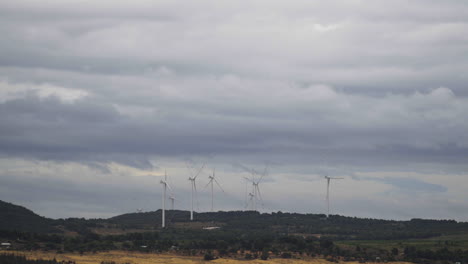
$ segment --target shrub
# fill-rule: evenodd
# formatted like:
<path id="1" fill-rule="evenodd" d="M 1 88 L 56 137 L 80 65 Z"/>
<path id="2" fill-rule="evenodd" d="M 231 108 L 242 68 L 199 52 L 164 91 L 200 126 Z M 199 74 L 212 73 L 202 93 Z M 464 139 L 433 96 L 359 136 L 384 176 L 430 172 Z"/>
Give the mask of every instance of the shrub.
<path id="1" fill-rule="evenodd" d="M 263 251 L 260 257 L 262 260 L 267 260 L 269 257 L 269 253 L 267 251 Z"/>
<path id="2" fill-rule="evenodd" d="M 215 258 L 211 252 L 207 252 L 204 256 L 204 260 L 206 261 L 210 261 L 215 259 Z"/>

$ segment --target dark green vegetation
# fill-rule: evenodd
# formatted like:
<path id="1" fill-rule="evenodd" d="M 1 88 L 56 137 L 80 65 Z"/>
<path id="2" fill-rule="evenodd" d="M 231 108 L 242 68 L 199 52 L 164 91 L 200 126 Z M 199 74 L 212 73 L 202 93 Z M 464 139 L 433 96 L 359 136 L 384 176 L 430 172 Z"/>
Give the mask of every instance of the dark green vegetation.
<path id="1" fill-rule="evenodd" d="M 461 223 L 451 220 L 429 220 L 415 219 L 408 221 L 395 221 L 333 216 L 327 219 L 325 215 L 315 214 L 276 213 L 266 214 L 250 211 L 245 212 L 239 211 L 195 214 L 196 221 L 191 222 L 187 211 L 167 211 L 168 228 L 160 229 L 161 211 L 142 213 L 126 214 L 107 219 L 79 219 L 75 218 L 54 220 L 43 218 L 24 208 L 0 202 L 0 238 L 5 241 L 12 241 L 13 247 L 17 249 L 89 252 L 117 249 L 151 252 L 175 251 L 179 254 L 204 256 L 208 260 L 223 256 L 250 259 L 256 258 L 265 259 L 272 257 L 293 258 L 303 256 L 322 256 L 332 261 L 337 260 L 381 261 L 404 260 L 419 262 L 435 262 L 439 263 L 454 262 L 468 263 L 468 223 Z M 207 231 L 203 227 L 219 227 L 221 228 Z M 31 223 L 37 220 L 42 224 Z M 3 210 L 10 212 L 4 215 Z"/>
<path id="2" fill-rule="evenodd" d="M 0 202 L 0 228 L 4 230 L 19 230 L 33 232 L 39 232 L 43 233 L 48 232 L 59 232 L 53 225 L 54 221 L 53 220 L 42 217 L 23 207 L 1 201 Z"/>
<path id="3" fill-rule="evenodd" d="M 37 260 L 28 260 L 26 257 L 12 254 L 0 254 L 0 263 L 5 264 L 75 264 L 75 262 L 71 261 L 66 261 L 60 262 L 55 260 L 41 260 L 43 259 Z"/>

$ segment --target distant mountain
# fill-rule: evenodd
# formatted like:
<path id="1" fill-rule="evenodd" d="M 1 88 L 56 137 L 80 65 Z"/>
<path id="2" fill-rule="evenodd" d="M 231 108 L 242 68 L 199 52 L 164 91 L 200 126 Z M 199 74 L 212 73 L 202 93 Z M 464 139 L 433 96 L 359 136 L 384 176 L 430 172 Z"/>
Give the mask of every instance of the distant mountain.
<path id="1" fill-rule="evenodd" d="M 54 232 L 59 231 L 53 225 L 54 220 L 43 217 L 36 214 L 32 211 L 24 207 L 16 205 L 6 202 L 0 200 L 0 230 L 20 231 L 35 232 L 39 233 Z"/>

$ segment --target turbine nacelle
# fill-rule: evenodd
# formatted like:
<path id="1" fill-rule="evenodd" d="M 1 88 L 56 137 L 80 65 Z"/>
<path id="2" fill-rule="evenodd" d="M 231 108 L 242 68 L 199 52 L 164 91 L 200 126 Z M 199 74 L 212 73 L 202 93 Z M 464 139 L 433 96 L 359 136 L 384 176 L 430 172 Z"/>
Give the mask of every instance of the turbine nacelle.
<path id="1" fill-rule="evenodd" d="M 323 176 L 327 179 L 345 179 L 340 177 L 335 177 Z"/>

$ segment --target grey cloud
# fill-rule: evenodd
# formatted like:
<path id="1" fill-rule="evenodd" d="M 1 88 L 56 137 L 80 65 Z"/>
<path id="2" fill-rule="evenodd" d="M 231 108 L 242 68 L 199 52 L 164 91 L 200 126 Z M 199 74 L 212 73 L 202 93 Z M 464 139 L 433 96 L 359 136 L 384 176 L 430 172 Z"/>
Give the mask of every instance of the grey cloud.
<path id="1" fill-rule="evenodd" d="M 466 53 L 466 41 L 459 32 L 467 32 L 467 26 L 462 18 L 468 12 L 466 4 L 458 3 L 445 4 L 421 2 L 406 3 L 408 14 L 403 15 L 398 3 L 381 2 L 363 5 L 338 1 L 329 4 L 311 3 L 286 4 L 282 3 L 269 4 L 270 8 L 251 11 L 242 6 L 233 3 L 216 6 L 217 14 L 202 20 L 195 10 L 202 11 L 209 3 L 192 6 L 194 12 L 188 12 L 168 3 L 152 6 L 145 2 L 135 6 L 117 2 L 113 8 L 90 6 L 79 3 L 73 3 L 79 8 L 71 8 L 56 3 L 50 6 L 46 4 L 41 8 L 32 3 L 17 4 L 22 9 L 30 9 L 37 13 L 52 9 L 76 15 L 68 19 L 58 17 L 49 22 L 34 23 L 30 21 L 21 23 L 17 21 L 6 26 L 2 30 L 9 38 L 2 42 L 2 65 L 64 69 L 78 71 L 86 69 L 96 72 L 111 74 L 137 74 L 154 65 L 167 65 L 182 72 L 200 74 L 224 74 L 229 73 L 266 78 L 279 78 L 312 83 L 326 83 L 339 87 L 384 93 L 391 89 L 401 92 L 417 89 L 426 89 L 433 84 L 448 85 L 458 91 L 464 91 L 466 61 L 462 55 Z M 143 21 L 134 17 L 125 19 L 119 16 L 123 13 L 144 15 L 148 11 L 167 14 L 173 19 Z M 316 33 L 313 28 L 319 24 L 342 25 L 334 32 Z M 81 27 L 88 28 L 83 33 L 76 35 L 68 33 L 68 28 Z M 97 15 L 103 19 L 92 22 L 85 13 L 102 12 Z M 313 10 L 330 10 L 326 16 Z M 383 22 L 376 23 L 375 18 L 385 18 Z M 285 37 L 277 40 L 278 33 Z M 404 19 L 414 19 L 410 24 Z M 7 3 L 8 8 L 16 3 Z M 31 36 L 32 32 L 43 32 Z M 122 39 L 121 34 L 130 36 Z M 427 19 L 417 19 L 418 15 Z M 22 43 L 21 48 L 15 43 Z"/>
<path id="2" fill-rule="evenodd" d="M 416 179 L 408 178 L 394 178 L 386 177 L 382 179 L 382 182 L 389 184 L 390 184 L 401 189 L 403 189 L 413 191 L 439 192 L 446 192 L 447 188 L 444 186 L 437 184 L 433 184 L 422 181 Z"/>
<path id="3" fill-rule="evenodd" d="M 434 184 L 423 181 L 418 179 L 407 177 L 385 177 L 381 178 L 373 177 L 363 177 L 352 175 L 352 179 L 362 181 L 373 181 L 391 185 L 402 191 L 418 191 L 434 193 L 435 192 L 446 192 L 449 190 L 445 186 L 438 184 Z"/>
<path id="4" fill-rule="evenodd" d="M 292 3 L 281 1 L 257 1 L 251 5 L 229 2 L 202 1 L 197 3 L 104 1 L 99 3 L 42 1 L 8 1 L 0 2 L 0 85 L 7 89 L 31 86 L 31 90 L 13 97 L 0 98 L 0 156 L 5 159 L 18 158 L 83 163 L 104 173 L 110 173 L 108 165 L 113 162 L 149 170 L 164 166 L 159 161 L 168 158 L 180 160 L 188 156 L 214 163 L 226 164 L 234 172 L 262 170 L 265 161 L 272 162 L 271 181 L 280 182 L 284 180 L 274 174 L 288 175 L 306 184 L 323 174 L 347 177 L 359 172 L 397 171 L 401 172 L 440 173 L 440 177 L 467 172 L 468 144 L 466 114 L 468 110 L 467 67 L 468 5 L 463 1 L 378 1 L 372 2 L 328 1 L 299 1 Z M 445 195 L 453 190 L 405 179 L 386 179 L 384 183 L 401 189 L 405 186 Z M 41 85 L 84 91 L 85 96 L 67 102 L 59 95 L 40 95 Z M 394 211 L 385 215 L 404 215 L 407 209 Z"/>
<path id="5" fill-rule="evenodd" d="M 257 105 L 261 111 L 256 111 L 253 104 L 243 104 L 248 108 L 232 113 L 229 108 L 236 109 L 236 104 L 220 105 L 204 98 L 199 102 L 187 102 L 162 95 L 154 99 L 153 104 L 162 111 L 151 112 L 148 117 L 130 116 L 119 113 L 114 106 L 86 97 L 74 103 L 63 103 L 55 98 L 40 99 L 34 96 L 7 101 L 0 105 L 2 112 L 0 117 L 5 125 L 1 142 L 4 155 L 33 155 L 66 160 L 83 159 L 86 155 L 93 154 L 92 159 L 100 160 L 106 155 L 117 161 L 128 159 L 126 164 L 149 167 L 149 163 L 140 158 L 155 155 L 240 155 L 248 153 L 268 153 L 272 158 L 276 155 L 321 155 L 325 151 L 329 152 L 334 162 L 356 163 L 374 163 L 380 157 L 380 162 L 431 161 L 436 162 L 442 158 L 444 162 L 461 163 L 466 155 L 466 142 L 453 142 L 451 134 L 462 137 L 463 125 L 442 115 L 443 119 L 453 123 L 455 130 L 451 131 L 433 129 L 429 133 L 422 128 L 430 129 L 432 118 L 420 119 L 418 109 L 422 107 L 438 113 L 437 105 L 441 103 L 442 111 L 448 111 L 439 99 L 431 103 L 429 97 L 422 102 L 421 106 L 411 110 L 419 99 L 392 97 L 387 100 L 361 97 L 358 101 L 371 105 L 382 102 L 378 107 L 384 109 L 382 113 L 374 112 L 377 116 L 359 116 L 363 119 L 350 122 L 353 114 L 337 112 L 328 106 L 321 109 L 317 106 L 305 107 L 304 111 L 328 111 L 327 115 L 317 118 L 308 117 L 306 112 L 292 110 L 276 111 L 275 104 Z M 386 124 L 379 119 L 386 115 L 384 104 L 390 104 L 394 101 L 409 109 L 401 121 L 397 115 L 394 124 Z M 285 101 L 285 106 L 292 102 L 293 98 Z M 358 111 L 365 111 L 355 107 L 351 107 Z M 346 99 L 346 95 L 337 95 Z M 415 125 L 410 122 L 421 122 Z M 341 120 L 338 124 L 333 120 Z M 440 140 L 434 140 L 439 135 Z"/>
<path id="6" fill-rule="evenodd" d="M 113 138 L 123 119 L 114 108 L 100 104 L 95 104 L 84 101 L 72 104 L 62 103 L 58 98 L 50 97 L 40 100 L 36 95 L 21 99 L 17 99 L 0 104 L 0 119 L 4 126 L 0 130 L 2 135 L 0 142 L 3 156 L 16 156 L 20 157 L 69 161 L 81 161 L 94 166 L 98 162 L 108 162 L 113 161 L 137 167 L 152 168 L 152 164 L 148 160 L 148 155 L 144 153 L 134 153 L 130 155 L 126 151 L 133 152 L 130 148 L 124 151 L 125 147 L 129 142 L 116 146 L 116 142 Z M 125 134 L 119 136 L 125 137 Z"/>
<path id="7" fill-rule="evenodd" d="M 425 197 L 423 201 L 421 200 L 407 197 L 403 197 L 400 199 L 391 199 L 387 200 L 379 199 L 366 199 L 358 198 L 350 200 L 340 201 L 335 201 L 335 210 L 346 215 L 384 219 L 391 219 L 408 220 L 414 218 L 445 219 L 455 219 L 459 221 L 463 221 L 467 218 L 466 211 L 466 204 L 460 203 L 453 204 L 449 201 L 436 199 L 429 197 Z M 393 216 L 399 216 L 396 218 Z"/>
<path id="8" fill-rule="evenodd" d="M 22 204 L 28 205 L 39 214 L 57 218 L 77 217 L 112 216 L 119 214 L 133 211 L 139 207 L 153 208 L 158 201 L 154 199 L 154 191 L 152 188 L 129 183 L 124 186 L 117 186 L 113 183 L 106 186 L 86 183 L 80 183 L 79 178 L 73 181 L 67 180 L 56 180 L 51 181 L 43 178 L 20 177 L 13 175 L 7 175 L 1 173 L 2 185 L 0 188 L 2 191 L 2 200 L 12 200 Z"/>

